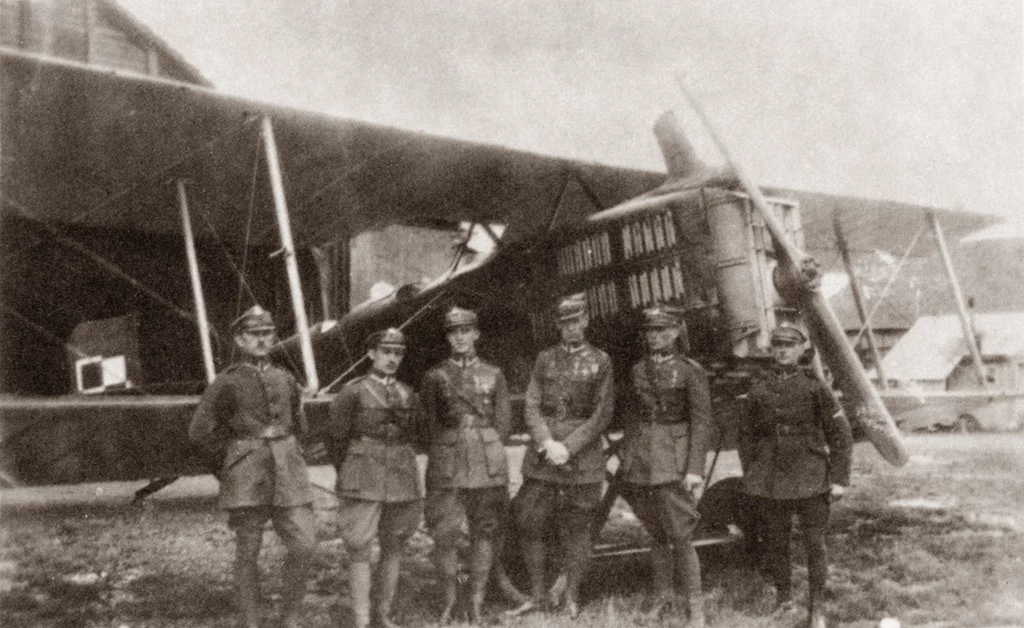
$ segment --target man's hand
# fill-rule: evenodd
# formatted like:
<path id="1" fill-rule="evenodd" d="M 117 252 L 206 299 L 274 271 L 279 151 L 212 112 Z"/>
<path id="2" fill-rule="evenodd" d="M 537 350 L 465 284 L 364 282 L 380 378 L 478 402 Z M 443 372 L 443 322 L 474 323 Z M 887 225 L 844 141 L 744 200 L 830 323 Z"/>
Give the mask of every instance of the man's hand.
<path id="1" fill-rule="evenodd" d="M 695 502 L 700 500 L 704 491 L 704 481 L 702 477 L 696 474 L 688 473 L 684 478 L 684 487 L 690 494 Z"/>
<path id="2" fill-rule="evenodd" d="M 836 484 L 831 484 L 829 492 L 829 497 L 831 502 L 836 502 L 844 496 L 846 488 L 844 486 Z"/>
<path id="3" fill-rule="evenodd" d="M 550 439 L 543 444 L 546 457 L 549 462 L 556 466 L 561 466 L 568 462 L 569 458 L 569 453 L 566 447 L 560 442 Z"/>

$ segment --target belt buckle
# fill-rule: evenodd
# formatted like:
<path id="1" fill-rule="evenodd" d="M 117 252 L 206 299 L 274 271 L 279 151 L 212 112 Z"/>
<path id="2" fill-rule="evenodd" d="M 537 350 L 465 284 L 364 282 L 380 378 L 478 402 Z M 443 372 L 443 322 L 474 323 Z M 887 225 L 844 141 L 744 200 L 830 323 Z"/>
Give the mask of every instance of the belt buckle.
<path id="1" fill-rule="evenodd" d="M 259 436 L 260 438 L 269 440 L 282 438 L 288 435 L 282 427 L 275 425 L 269 425 L 264 427 Z"/>
<path id="2" fill-rule="evenodd" d="M 795 435 L 803 432 L 798 431 L 797 427 L 792 425 L 786 424 L 777 424 L 777 434 L 785 436 Z"/>

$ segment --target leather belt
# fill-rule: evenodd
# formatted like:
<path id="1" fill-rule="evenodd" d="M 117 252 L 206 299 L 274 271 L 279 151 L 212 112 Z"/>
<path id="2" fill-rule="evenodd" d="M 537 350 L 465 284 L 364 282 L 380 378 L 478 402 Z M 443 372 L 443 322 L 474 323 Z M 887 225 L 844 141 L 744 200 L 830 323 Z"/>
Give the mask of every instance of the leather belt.
<path id="1" fill-rule="evenodd" d="M 412 442 L 412 439 L 408 438 L 398 426 L 390 424 L 380 426 L 371 433 L 360 435 L 361 438 L 386 444 L 407 444 Z"/>
<path id="2" fill-rule="evenodd" d="M 662 418 L 653 419 L 647 415 L 641 415 L 640 422 L 648 424 L 659 424 L 664 425 L 683 424 L 688 425 L 690 422 L 689 418 L 683 419 L 660 419 Z"/>

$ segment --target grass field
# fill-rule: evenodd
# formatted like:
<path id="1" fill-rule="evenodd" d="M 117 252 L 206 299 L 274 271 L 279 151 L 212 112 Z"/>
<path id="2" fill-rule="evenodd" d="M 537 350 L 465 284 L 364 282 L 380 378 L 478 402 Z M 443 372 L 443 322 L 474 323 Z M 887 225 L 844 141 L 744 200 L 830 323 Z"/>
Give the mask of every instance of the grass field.
<path id="1" fill-rule="evenodd" d="M 1024 626 L 1024 437 L 1020 434 L 939 434 L 907 436 L 912 462 L 894 470 L 864 445 L 856 448 L 852 491 L 834 508 L 830 538 L 830 624 L 866 628 L 886 616 L 898 617 L 905 626 Z M 229 573 L 232 545 L 208 481 L 195 496 L 169 490 L 143 508 L 123 505 L 131 489 L 108 484 L 79 488 L 19 489 L 0 493 L 0 620 L 5 627 L 224 627 L 233 625 Z M 642 618 L 647 573 L 645 558 L 593 562 L 586 585 L 584 613 L 576 622 L 556 615 L 536 615 L 513 621 L 500 617 L 505 604 L 498 598 L 487 608 L 495 626 L 600 628 L 681 624 L 681 617 L 671 615 L 658 624 Z M 711 625 L 756 628 L 797 626 L 803 615 L 771 616 L 772 593 L 761 577 L 724 553 L 705 554 L 707 608 Z M 326 495 L 319 505 L 321 552 L 306 608 L 307 626 L 345 626 L 348 609 L 337 601 L 344 588 L 343 549 L 337 537 L 330 500 Z M 398 606 L 403 623 L 410 628 L 435 626 L 437 590 L 427 555 L 430 540 L 418 535 L 409 551 Z M 267 594 L 275 592 L 282 551 L 270 534 L 263 558 Z M 81 491 L 119 493 L 117 499 L 82 499 Z M 735 458 L 726 456 L 716 475 L 735 473 Z M 797 567 L 797 591 L 804 602 L 806 571 Z M 617 524 L 629 521 L 621 512 Z"/>

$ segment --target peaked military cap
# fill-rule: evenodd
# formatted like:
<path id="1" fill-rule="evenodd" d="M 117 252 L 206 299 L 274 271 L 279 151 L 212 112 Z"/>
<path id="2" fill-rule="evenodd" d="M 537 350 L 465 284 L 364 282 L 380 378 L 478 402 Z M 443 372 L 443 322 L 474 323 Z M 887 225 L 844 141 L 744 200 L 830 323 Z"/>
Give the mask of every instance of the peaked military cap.
<path id="1" fill-rule="evenodd" d="M 406 338 L 402 331 L 396 328 L 388 328 L 386 329 L 377 331 L 371 334 L 366 338 L 365 345 L 367 349 L 375 349 L 384 346 L 388 346 L 406 348 Z"/>
<path id="2" fill-rule="evenodd" d="M 232 323 L 231 327 L 235 334 L 250 331 L 261 331 L 274 330 L 275 326 L 271 314 L 259 305 L 257 304 L 247 310 Z"/>
<path id="3" fill-rule="evenodd" d="M 806 334 L 796 325 L 788 321 L 783 321 L 772 331 L 771 338 L 772 343 L 801 344 L 808 340 Z"/>
<path id="4" fill-rule="evenodd" d="M 680 327 L 683 322 L 680 309 L 669 306 L 660 305 L 644 309 L 642 313 L 642 318 L 641 327 L 645 329 Z"/>
<path id="5" fill-rule="evenodd" d="M 560 322 L 573 320 L 579 318 L 587 317 L 587 308 L 585 299 L 583 293 L 569 296 L 563 299 L 557 306 L 557 318 Z"/>
<path id="6" fill-rule="evenodd" d="M 447 313 L 445 317 L 444 328 L 449 329 L 461 326 L 473 326 L 477 325 L 478 319 L 477 314 L 471 310 L 460 308 L 454 305 Z"/>

